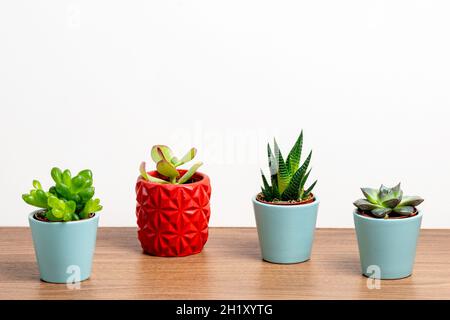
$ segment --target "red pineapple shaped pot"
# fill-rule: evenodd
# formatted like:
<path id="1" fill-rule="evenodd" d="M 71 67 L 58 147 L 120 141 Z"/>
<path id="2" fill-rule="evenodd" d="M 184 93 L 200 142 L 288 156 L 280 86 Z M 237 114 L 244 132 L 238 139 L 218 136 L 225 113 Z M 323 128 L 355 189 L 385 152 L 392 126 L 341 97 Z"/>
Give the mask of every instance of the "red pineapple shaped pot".
<path id="1" fill-rule="evenodd" d="M 190 184 L 161 184 L 150 182 L 139 177 L 136 185 L 137 201 L 137 207 L 136 211 L 138 228 L 138 237 L 145 253 L 152 255 L 164 257 L 180 257 L 200 253 L 208 239 L 208 227 L 210 216 L 210 203 L 211 189 L 209 176 L 201 173 L 195 173 Z M 150 175 L 161 178 L 156 171 L 151 171 Z M 179 170 L 180 174 L 184 174 L 187 170 Z"/>

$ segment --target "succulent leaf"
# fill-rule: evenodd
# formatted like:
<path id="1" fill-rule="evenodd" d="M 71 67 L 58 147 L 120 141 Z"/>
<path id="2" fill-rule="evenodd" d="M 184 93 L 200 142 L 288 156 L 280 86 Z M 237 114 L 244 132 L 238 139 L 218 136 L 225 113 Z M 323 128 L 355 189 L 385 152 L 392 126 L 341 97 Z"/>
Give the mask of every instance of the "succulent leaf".
<path id="1" fill-rule="evenodd" d="M 186 163 L 194 159 L 197 153 L 197 149 L 195 148 L 191 148 L 175 165 L 175 167 L 177 167 Z"/>
<path id="2" fill-rule="evenodd" d="M 37 180 L 33 180 L 33 187 L 36 189 L 42 190 L 42 186 L 40 182 Z"/>
<path id="3" fill-rule="evenodd" d="M 377 209 L 373 209 L 371 212 L 373 215 L 379 218 L 383 218 L 387 215 L 392 212 L 392 209 L 390 208 L 375 208 Z"/>
<path id="4" fill-rule="evenodd" d="M 173 164 L 172 164 L 165 159 L 162 159 L 161 161 L 157 163 L 157 171 L 162 175 L 167 177 L 171 180 L 172 180 L 179 177 L 181 175 L 180 174 Z"/>
<path id="5" fill-rule="evenodd" d="M 183 176 L 179 179 L 178 184 L 182 184 L 188 182 L 193 176 L 196 172 L 203 164 L 202 162 L 197 162 L 199 163 L 195 163 Z"/>
<path id="6" fill-rule="evenodd" d="M 300 162 L 303 144 L 303 130 L 302 130 L 296 142 L 290 152 L 286 161 L 289 171 L 292 175 L 298 170 Z"/>
<path id="7" fill-rule="evenodd" d="M 378 204 L 378 195 L 379 191 L 378 189 L 368 188 L 361 188 L 362 193 L 363 193 L 367 200 L 374 204 Z"/>
<path id="8" fill-rule="evenodd" d="M 398 206 L 401 200 L 397 198 L 394 198 L 387 200 L 382 203 L 382 206 L 387 208 L 391 208 L 392 209 Z"/>
<path id="9" fill-rule="evenodd" d="M 282 194 L 281 198 L 283 200 L 298 199 L 300 194 L 300 190 L 302 181 L 305 175 L 309 165 L 312 156 L 312 152 L 311 152 L 308 157 L 303 164 L 295 173 L 290 181 L 288 186 Z"/>
<path id="10" fill-rule="evenodd" d="M 415 211 L 415 207 L 411 206 L 402 206 L 395 208 L 393 211 L 401 215 L 408 216 L 412 215 Z"/>
<path id="11" fill-rule="evenodd" d="M 366 199 L 360 199 L 356 201 L 355 200 L 354 204 L 357 208 L 363 211 L 371 211 L 378 208 L 382 208 L 380 205 L 372 203 Z"/>
<path id="12" fill-rule="evenodd" d="M 268 160 L 270 171 L 271 176 L 277 175 L 278 169 L 278 163 L 271 149 L 270 144 L 267 145 L 268 156 Z"/>
<path id="13" fill-rule="evenodd" d="M 415 207 L 419 205 L 425 200 L 420 197 L 416 196 L 404 196 L 402 199 L 402 200 L 399 205 L 400 206 L 411 206 Z"/>
<path id="14" fill-rule="evenodd" d="M 171 161 L 173 157 L 173 153 L 171 149 L 167 146 L 163 145 L 154 145 L 151 151 L 151 157 L 155 163 L 156 163 L 160 162 L 163 158 L 167 161 L 169 162 Z"/>
<path id="15" fill-rule="evenodd" d="M 283 193 L 288 186 L 291 178 L 287 167 L 280 150 L 276 142 L 277 141 L 274 141 L 276 153 L 275 154 L 278 164 L 278 171 L 277 178 L 278 186 L 280 194 L 284 194 Z"/>
<path id="16" fill-rule="evenodd" d="M 316 185 L 318 181 L 317 180 L 303 193 L 302 198 L 302 199 L 306 199 L 311 193 Z"/>
<path id="17" fill-rule="evenodd" d="M 403 194 L 402 190 L 401 189 L 401 183 L 399 183 L 394 187 L 393 186 L 392 191 L 394 195 L 394 196 L 401 199 L 401 198 Z"/>

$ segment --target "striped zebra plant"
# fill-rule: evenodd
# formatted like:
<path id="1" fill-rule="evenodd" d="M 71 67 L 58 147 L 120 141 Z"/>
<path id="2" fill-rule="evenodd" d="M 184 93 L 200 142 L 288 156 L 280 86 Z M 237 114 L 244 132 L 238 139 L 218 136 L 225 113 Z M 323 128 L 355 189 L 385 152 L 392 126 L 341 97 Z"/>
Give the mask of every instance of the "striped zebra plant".
<path id="1" fill-rule="evenodd" d="M 262 191 L 258 199 L 268 202 L 305 202 L 313 198 L 312 192 L 317 182 L 317 180 L 311 184 L 307 189 L 306 184 L 310 175 L 311 171 L 309 167 L 312 155 L 312 150 L 300 167 L 303 144 L 303 131 L 302 131 L 295 144 L 285 160 L 275 139 L 273 153 L 270 144 L 267 145 L 269 168 L 270 168 L 271 185 L 261 169 L 261 173 L 263 182 Z"/>

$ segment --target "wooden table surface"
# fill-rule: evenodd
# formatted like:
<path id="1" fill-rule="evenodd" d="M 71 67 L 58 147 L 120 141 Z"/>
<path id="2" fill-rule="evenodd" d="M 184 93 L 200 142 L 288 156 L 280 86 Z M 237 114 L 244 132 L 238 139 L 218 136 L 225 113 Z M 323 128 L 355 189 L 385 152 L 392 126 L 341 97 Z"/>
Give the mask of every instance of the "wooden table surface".
<path id="1" fill-rule="evenodd" d="M 312 258 L 309 262 L 293 265 L 277 265 L 261 261 L 256 230 L 252 228 L 211 228 L 209 241 L 201 254 L 183 258 L 161 258 L 144 255 L 137 240 L 135 228 L 99 228 L 92 278 L 83 282 L 78 290 L 68 289 L 65 285 L 49 284 L 40 281 L 32 244 L 31 233 L 28 228 L 0 228 L 0 299 L 210 299 L 439 299 L 450 299 L 450 230 L 422 230 L 413 276 L 402 280 L 381 281 L 381 289 L 369 289 L 367 285 L 368 279 L 360 275 L 359 259 L 354 231 L 350 229 L 317 229 Z"/>

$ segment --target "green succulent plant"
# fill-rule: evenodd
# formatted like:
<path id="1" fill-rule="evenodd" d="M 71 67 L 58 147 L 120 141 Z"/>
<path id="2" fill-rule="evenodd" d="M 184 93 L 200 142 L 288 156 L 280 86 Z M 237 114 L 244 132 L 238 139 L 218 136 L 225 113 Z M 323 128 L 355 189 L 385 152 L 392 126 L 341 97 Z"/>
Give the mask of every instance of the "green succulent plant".
<path id="1" fill-rule="evenodd" d="M 99 199 L 93 199 L 95 192 L 93 185 L 93 178 L 91 170 L 84 170 L 80 172 L 73 178 L 69 170 L 62 171 L 56 167 L 51 170 L 51 176 L 55 183 L 48 191 L 44 191 L 40 182 L 36 180 L 33 181 L 33 189 L 27 194 L 22 195 L 23 200 L 28 204 L 43 209 L 40 213 L 40 217 L 52 222 L 63 221 L 75 221 L 89 218 L 91 214 L 101 211 L 102 207 Z"/>
<path id="2" fill-rule="evenodd" d="M 184 184 L 189 183 L 191 179 L 203 163 L 199 162 L 195 163 L 188 171 L 181 176 L 180 172 L 176 169 L 180 166 L 194 159 L 196 155 L 197 151 L 195 148 L 191 148 L 181 159 L 175 157 L 172 151 L 169 147 L 162 145 L 154 145 L 151 151 L 151 159 L 155 162 L 157 171 L 164 178 L 162 179 L 154 177 L 147 173 L 146 167 L 146 163 L 142 161 L 140 168 L 140 172 L 143 179 L 151 182 L 163 184 Z"/>
<path id="3" fill-rule="evenodd" d="M 300 202 L 309 199 L 316 184 L 317 180 L 306 189 L 304 189 L 310 174 L 311 169 L 308 170 L 312 155 L 312 150 L 301 166 L 300 166 L 303 144 L 303 131 L 302 131 L 295 144 L 285 160 L 275 139 L 274 140 L 274 153 L 268 143 L 267 149 L 271 180 L 270 185 L 261 169 L 261 173 L 263 182 L 262 190 L 263 200 L 270 202 L 287 201 Z"/>
<path id="4" fill-rule="evenodd" d="M 389 215 L 393 213 L 403 216 L 410 216 L 416 213 L 416 207 L 424 201 L 421 197 L 415 196 L 404 196 L 401 187 L 400 183 L 392 188 L 388 188 L 383 185 L 378 189 L 370 188 L 360 188 L 366 199 L 360 199 L 354 202 L 354 204 L 360 211 L 369 213 L 376 218 L 389 218 Z"/>

